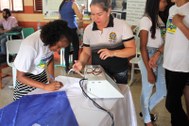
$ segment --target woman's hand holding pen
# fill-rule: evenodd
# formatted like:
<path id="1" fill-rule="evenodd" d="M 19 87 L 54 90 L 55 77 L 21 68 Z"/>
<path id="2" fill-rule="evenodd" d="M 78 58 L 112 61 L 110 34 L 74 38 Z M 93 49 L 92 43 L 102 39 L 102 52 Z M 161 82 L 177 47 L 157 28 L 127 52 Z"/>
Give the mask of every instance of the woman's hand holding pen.
<path id="1" fill-rule="evenodd" d="M 83 68 L 82 63 L 76 60 L 74 62 L 76 63 L 72 66 L 72 70 L 71 68 L 69 72 L 68 73 L 68 74 L 72 71 L 76 72 L 78 74 L 83 77 L 85 76 L 80 72 L 82 68 Z"/>
<path id="2" fill-rule="evenodd" d="M 72 67 L 75 72 L 80 72 L 83 67 L 81 62 L 80 62 L 76 60 L 73 62 L 75 62 L 73 66 Z"/>
<path id="3" fill-rule="evenodd" d="M 43 89 L 48 91 L 52 91 L 59 90 L 62 86 L 63 88 L 63 84 L 61 82 L 55 81 L 50 82 L 49 84 L 45 84 Z"/>

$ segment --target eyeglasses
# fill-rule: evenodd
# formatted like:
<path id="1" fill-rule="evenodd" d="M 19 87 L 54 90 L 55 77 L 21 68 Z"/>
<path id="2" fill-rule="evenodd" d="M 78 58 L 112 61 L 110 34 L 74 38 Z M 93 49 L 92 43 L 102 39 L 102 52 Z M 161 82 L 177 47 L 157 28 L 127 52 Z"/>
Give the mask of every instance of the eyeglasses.
<path id="1" fill-rule="evenodd" d="M 98 68 L 90 68 L 86 69 L 86 73 L 89 74 L 98 75 L 102 73 L 102 70 L 101 69 L 97 67 Z M 73 70 L 75 69 L 70 69 L 68 72 L 68 76 L 71 72 L 75 72 L 81 76 L 84 77 L 84 74 L 80 73 L 82 72 L 77 72 Z"/>
<path id="2" fill-rule="evenodd" d="M 101 69 L 97 67 L 98 68 L 90 68 L 86 69 L 86 73 L 89 74 L 98 75 L 103 72 L 102 71 Z"/>

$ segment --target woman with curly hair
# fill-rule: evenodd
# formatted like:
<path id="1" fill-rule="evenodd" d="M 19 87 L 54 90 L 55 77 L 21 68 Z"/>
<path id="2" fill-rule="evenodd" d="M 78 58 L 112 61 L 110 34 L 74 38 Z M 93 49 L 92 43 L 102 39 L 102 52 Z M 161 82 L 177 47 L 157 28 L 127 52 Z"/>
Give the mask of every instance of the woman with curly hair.
<path id="1" fill-rule="evenodd" d="M 59 82 L 53 80 L 54 76 L 54 65 L 53 52 L 58 51 L 62 48 L 68 46 L 71 40 L 71 31 L 66 22 L 61 20 L 56 20 L 54 21 L 49 23 L 42 27 L 42 30 L 37 31 L 22 41 L 19 52 L 18 53 L 14 62 L 15 67 L 17 70 L 17 75 L 16 86 L 15 86 L 13 99 L 16 100 L 27 94 L 37 88 L 40 88 L 44 90 L 50 91 L 54 91 L 60 89 L 63 85 Z M 48 71 L 49 79 L 49 84 L 48 81 L 46 71 L 46 66 Z"/>

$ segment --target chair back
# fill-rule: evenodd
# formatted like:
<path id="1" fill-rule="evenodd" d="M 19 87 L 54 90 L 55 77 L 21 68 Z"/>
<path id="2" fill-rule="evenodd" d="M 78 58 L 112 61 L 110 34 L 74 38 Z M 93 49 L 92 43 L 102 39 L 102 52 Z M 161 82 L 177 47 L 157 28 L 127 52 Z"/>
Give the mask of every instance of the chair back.
<path id="1" fill-rule="evenodd" d="M 34 34 L 34 28 L 30 27 L 32 28 L 22 28 L 22 37 L 23 39 L 32 34 L 33 32 Z"/>
<path id="2" fill-rule="evenodd" d="M 134 78 L 134 72 L 135 70 L 139 70 L 138 66 L 134 66 L 139 64 L 138 63 L 140 59 L 141 52 L 140 51 L 140 42 L 139 31 L 139 27 L 137 27 L 133 30 L 135 34 L 135 38 L 136 52 L 135 57 L 134 57 L 128 61 L 131 63 L 131 77 L 128 85 L 131 86 L 131 85 L 134 81 L 135 76 Z"/>
<path id="3" fill-rule="evenodd" d="M 11 55 L 13 56 L 18 53 L 22 40 L 23 39 L 16 39 L 14 40 L 8 40 L 6 43 L 6 50 L 7 52 L 6 56 L 7 54 L 6 60 L 7 58 L 7 64 L 12 67 L 13 67 L 12 64 L 13 60 L 12 62 L 9 60 Z"/>
<path id="4" fill-rule="evenodd" d="M 136 50 L 136 57 L 137 57 L 141 54 L 140 49 L 140 42 L 139 31 L 139 27 L 138 26 L 134 29 L 135 37 L 134 35 L 135 40 Z"/>

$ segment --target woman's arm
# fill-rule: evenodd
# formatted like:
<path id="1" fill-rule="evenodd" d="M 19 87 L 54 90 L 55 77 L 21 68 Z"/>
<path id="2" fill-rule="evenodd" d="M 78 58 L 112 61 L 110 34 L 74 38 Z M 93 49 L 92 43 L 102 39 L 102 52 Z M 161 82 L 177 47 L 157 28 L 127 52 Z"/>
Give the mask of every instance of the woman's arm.
<path id="1" fill-rule="evenodd" d="M 135 40 L 133 39 L 126 42 L 122 42 L 124 43 L 124 46 L 125 48 L 119 50 L 115 50 L 101 49 L 98 51 L 98 55 L 99 53 L 100 55 L 99 54 L 100 58 L 104 60 L 109 57 L 114 57 L 127 58 L 131 56 L 135 55 L 136 51 L 136 49 Z"/>
<path id="2" fill-rule="evenodd" d="M 82 20 L 83 16 L 84 8 L 82 7 L 80 11 L 78 6 L 74 1 L 72 7 L 72 8 L 79 19 L 80 20 Z"/>
<path id="3" fill-rule="evenodd" d="M 59 89 L 63 86 L 60 82 L 54 81 L 52 83 L 46 84 L 39 82 L 30 78 L 24 75 L 27 74 L 18 70 L 17 71 L 17 80 L 22 83 L 33 87 L 40 88 L 44 90 L 50 91 L 54 91 Z"/>
<path id="4" fill-rule="evenodd" d="M 115 57 L 126 58 L 130 57 L 134 55 L 135 55 L 136 51 L 136 49 L 135 40 L 133 39 L 126 42 L 123 42 L 125 48 L 124 49 L 118 50 L 113 51 L 113 53 Z"/>
<path id="5" fill-rule="evenodd" d="M 141 55 L 145 66 L 147 71 L 148 79 L 149 83 L 154 84 L 156 80 L 155 81 L 155 76 L 153 72 L 153 70 L 154 69 L 150 68 L 149 63 L 149 58 L 147 49 L 148 35 L 148 31 L 144 30 L 141 30 L 139 36 L 140 34 L 140 43 Z"/>
<path id="6" fill-rule="evenodd" d="M 74 62 L 76 63 L 73 65 L 73 68 L 76 72 L 82 70 L 82 68 L 86 65 L 89 60 L 91 56 L 91 48 L 90 47 L 86 47 L 84 46 L 81 53 L 79 57 L 79 60 Z"/>
<path id="7" fill-rule="evenodd" d="M 159 58 L 159 57 L 163 52 L 164 48 L 164 44 L 162 44 L 157 50 L 155 54 L 150 58 L 149 62 L 149 66 L 152 68 L 158 67 L 157 66 L 157 62 Z"/>
<path id="8" fill-rule="evenodd" d="M 52 58 L 48 64 L 47 68 L 49 77 L 49 82 L 50 82 L 54 81 L 54 57 L 52 57 Z"/>
<path id="9" fill-rule="evenodd" d="M 187 38 L 189 41 L 189 29 L 183 22 L 184 16 L 177 14 L 173 17 L 173 24 L 177 26 L 183 33 Z"/>
<path id="10" fill-rule="evenodd" d="M 24 75 L 27 74 L 18 70 L 17 71 L 17 80 L 21 82 L 22 83 L 26 84 L 33 87 L 44 89 L 45 85 L 45 84 L 42 83 L 34 80 Z"/>

